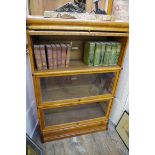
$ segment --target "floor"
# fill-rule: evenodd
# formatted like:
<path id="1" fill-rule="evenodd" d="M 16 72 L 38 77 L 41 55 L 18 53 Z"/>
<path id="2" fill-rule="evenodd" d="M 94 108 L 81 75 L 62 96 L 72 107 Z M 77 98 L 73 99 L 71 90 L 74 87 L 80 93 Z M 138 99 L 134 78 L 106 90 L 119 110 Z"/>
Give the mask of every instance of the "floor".
<path id="1" fill-rule="evenodd" d="M 115 129 L 112 123 L 110 121 L 109 125 L 109 129 L 106 131 L 99 132 L 70 138 L 60 140 L 49 142 L 43 144 L 40 142 L 39 133 L 37 132 L 34 133 L 33 140 L 35 140 L 38 144 L 38 145 L 42 147 L 45 152 L 45 155 L 127 155 L 129 154 L 128 150 L 120 138 Z"/>

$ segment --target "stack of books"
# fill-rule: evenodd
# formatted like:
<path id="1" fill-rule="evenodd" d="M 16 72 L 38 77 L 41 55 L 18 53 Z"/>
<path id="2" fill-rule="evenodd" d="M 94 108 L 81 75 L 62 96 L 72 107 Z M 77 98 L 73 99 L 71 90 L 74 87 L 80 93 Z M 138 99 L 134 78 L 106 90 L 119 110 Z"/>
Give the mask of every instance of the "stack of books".
<path id="1" fill-rule="evenodd" d="M 84 52 L 84 63 L 90 66 L 112 66 L 117 65 L 121 49 L 121 43 L 119 42 L 87 42 L 85 43 Z"/>
<path id="2" fill-rule="evenodd" d="M 71 44 L 57 43 L 56 44 L 36 45 L 34 45 L 34 54 L 36 66 L 37 70 L 42 70 L 53 69 L 60 68 L 69 67 L 70 59 L 71 48 Z"/>

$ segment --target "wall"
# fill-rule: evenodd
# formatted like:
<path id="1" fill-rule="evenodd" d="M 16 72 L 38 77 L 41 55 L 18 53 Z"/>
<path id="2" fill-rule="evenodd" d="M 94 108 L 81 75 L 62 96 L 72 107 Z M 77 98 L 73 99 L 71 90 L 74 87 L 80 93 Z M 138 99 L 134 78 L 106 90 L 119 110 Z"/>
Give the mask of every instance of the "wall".
<path id="1" fill-rule="evenodd" d="M 129 97 L 128 99 L 129 91 L 129 49 L 127 48 L 126 54 L 123 66 L 123 69 L 120 76 L 120 80 L 119 81 L 117 90 L 113 105 L 113 106 L 110 118 L 112 122 L 116 125 L 121 116 L 125 110 L 129 112 Z"/>
<path id="2" fill-rule="evenodd" d="M 26 61 L 26 131 L 29 136 L 32 137 L 33 134 L 37 124 L 38 123 L 37 112 L 35 101 L 34 91 L 33 86 L 32 76 L 30 66 L 29 57 L 27 54 Z"/>

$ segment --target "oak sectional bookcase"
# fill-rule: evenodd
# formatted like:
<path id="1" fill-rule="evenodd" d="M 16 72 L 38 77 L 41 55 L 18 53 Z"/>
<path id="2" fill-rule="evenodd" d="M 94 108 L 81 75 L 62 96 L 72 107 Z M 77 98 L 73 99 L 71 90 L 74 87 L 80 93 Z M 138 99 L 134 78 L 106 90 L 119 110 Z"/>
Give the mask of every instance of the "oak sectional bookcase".
<path id="1" fill-rule="evenodd" d="M 74 136 L 100 131 L 108 129 L 108 121 L 114 98 L 119 78 L 128 41 L 128 23 L 118 22 L 99 22 L 85 21 L 66 19 L 55 19 L 39 17 L 29 16 L 27 19 L 27 34 L 32 74 L 35 92 L 36 101 L 41 134 L 43 142 Z M 33 45 L 38 43 L 43 44 L 54 42 L 55 41 L 68 42 L 72 42 L 72 49 L 69 67 L 60 69 L 38 71 L 36 68 Z M 120 54 L 118 64 L 114 66 L 88 66 L 83 63 L 83 52 L 84 54 L 83 46 L 86 41 L 119 41 L 122 45 Z"/>

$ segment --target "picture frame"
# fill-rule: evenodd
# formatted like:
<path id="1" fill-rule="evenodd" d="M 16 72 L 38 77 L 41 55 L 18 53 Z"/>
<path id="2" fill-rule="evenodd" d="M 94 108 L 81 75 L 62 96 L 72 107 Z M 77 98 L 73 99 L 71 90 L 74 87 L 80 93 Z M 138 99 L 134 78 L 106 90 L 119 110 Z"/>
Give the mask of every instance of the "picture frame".
<path id="1" fill-rule="evenodd" d="M 128 150 L 129 148 L 129 113 L 126 111 L 124 111 L 122 115 L 115 128 L 115 129 L 120 137 L 127 148 Z"/>
<path id="2" fill-rule="evenodd" d="M 26 136 L 26 155 L 44 155 L 43 149 L 34 142 L 28 135 L 27 133 Z"/>

